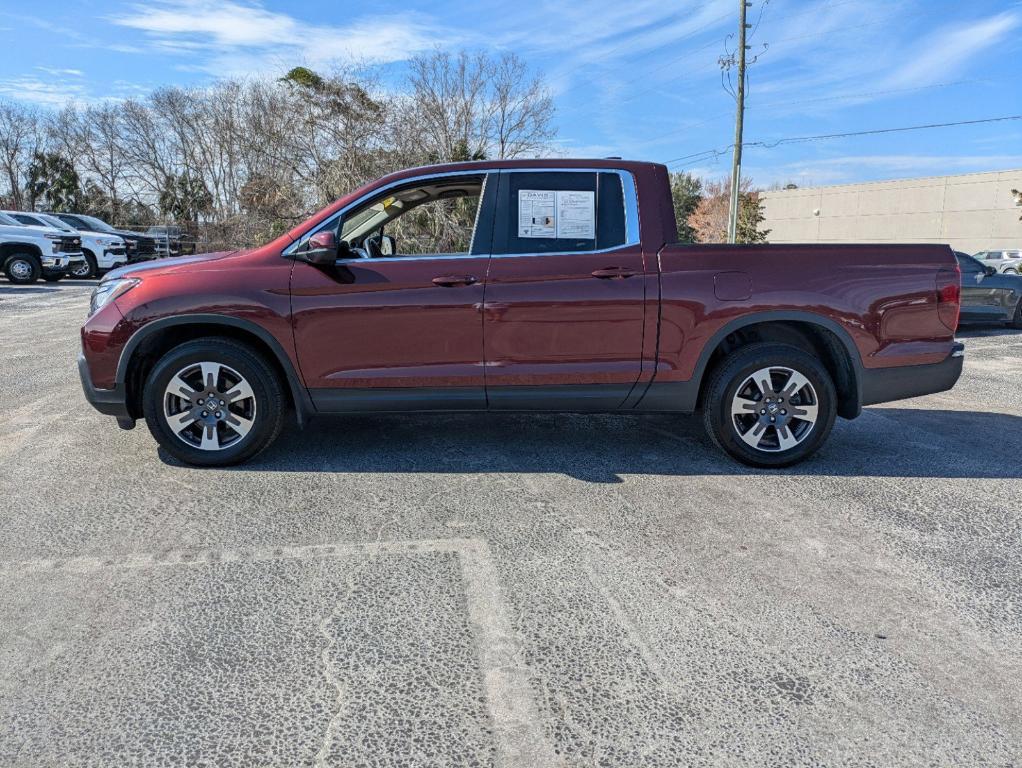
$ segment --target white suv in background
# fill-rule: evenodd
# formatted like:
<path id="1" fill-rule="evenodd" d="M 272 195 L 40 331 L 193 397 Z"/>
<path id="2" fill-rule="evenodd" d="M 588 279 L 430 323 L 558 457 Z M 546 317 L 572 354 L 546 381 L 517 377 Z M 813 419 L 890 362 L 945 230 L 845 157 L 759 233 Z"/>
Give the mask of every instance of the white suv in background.
<path id="1" fill-rule="evenodd" d="M 79 236 L 53 227 L 39 228 L 25 226 L 4 213 L 0 213 L 0 267 L 13 284 L 30 284 L 42 277 L 49 282 L 56 282 L 65 276 L 70 266 L 77 265 L 84 260 Z"/>
<path id="2" fill-rule="evenodd" d="M 982 251 L 974 254 L 974 258 L 980 261 L 986 266 L 992 266 L 1000 273 L 1012 274 L 1016 275 L 1022 273 L 1022 249 L 1003 249 Z"/>
<path id="3" fill-rule="evenodd" d="M 62 220 L 51 214 L 4 211 L 7 215 L 26 226 L 33 227 L 53 228 L 80 236 L 84 258 L 81 264 L 73 265 L 68 271 L 68 276 L 78 279 L 87 279 L 101 276 L 105 272 L 127 263 L 126 246 L 122 237 L 103 232 L 77 230 Z"/>

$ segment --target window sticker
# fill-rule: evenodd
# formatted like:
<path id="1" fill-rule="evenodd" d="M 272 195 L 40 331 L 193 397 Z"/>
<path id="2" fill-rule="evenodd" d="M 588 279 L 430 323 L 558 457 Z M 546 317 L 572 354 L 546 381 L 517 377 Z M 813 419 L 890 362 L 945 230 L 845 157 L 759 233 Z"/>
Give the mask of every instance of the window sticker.
<path id="1" fill-rule="evenodd" d="M 595 239 L 595 194 L 591 191 L 557 191 L 557 198 L 556 237 L 568 239 Z"/>
<path id="2" fill-rule="evenodd" d="M 589 191 L 518 190 L 518 238 L 530 238 L 595 239 L 595 192 Z"/>
<path id="3" fill-rule="evenodd" d="M 552 191 L 520 190 L 518 194 L 519 210 L 518 238 L 552 238 L 556 236 L 555 220 L 556 200 L 556 193 Z"/>

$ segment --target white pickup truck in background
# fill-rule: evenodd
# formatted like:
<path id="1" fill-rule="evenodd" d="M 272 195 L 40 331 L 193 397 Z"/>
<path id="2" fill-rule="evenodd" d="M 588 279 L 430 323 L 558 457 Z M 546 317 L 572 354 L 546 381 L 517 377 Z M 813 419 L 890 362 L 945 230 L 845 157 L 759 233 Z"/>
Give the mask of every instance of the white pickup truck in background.
<path id="1" fill-rule="evenodd" d="M 85 258 L 81 250 L 81 240 L 77 233 L 70 233 L 54 227 L 27 227 L 5 213 L 0 213 L 0 267 L 11 282 L 17 284 L 28 284 L 36 282 L 40 277 L 49 282 L 56 282 L 66 276 L 69 268 L 79 267 Z"/>
<path id="2" fill-rule="evenodd" d="M 72 266 L 68 271 L 68 275 L 77 279 L 85 279 L 98 277 L 110 270 L 126 264 L 128 260 L 125 243 L 122 237 L 104 232 L 78 230 L 53 215 L 33 212 L 3 211 L 9 216 L 21 224 L 28 227 L 56 229 L 80 237 L 84 258 L 81 263 Z"/>

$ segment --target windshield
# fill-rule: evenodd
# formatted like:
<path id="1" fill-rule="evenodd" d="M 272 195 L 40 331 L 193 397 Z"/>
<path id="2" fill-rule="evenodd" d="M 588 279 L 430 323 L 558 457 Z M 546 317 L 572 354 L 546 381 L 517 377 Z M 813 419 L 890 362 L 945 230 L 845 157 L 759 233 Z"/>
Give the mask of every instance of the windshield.
<path id="1" fill-rule="evenodd" d="M 34 217 L 45 224 L 66 232 L 77 232 L 75 229 L 62 220 L 56 217 L 43 214 L 36 214 Z"/>
<path id="2" fill-rule="evenodd" d="M 76 214 L 78 218 L 90 226 L 93 231 L 110 232 L 115 232 L 116 230 L 108 224 L 97 218 L 85 215 Z"/>
<path id="3" fill-rule="evenodd" d="M 17 221 L 8 215 L 0 212 L 0 224 L 9 225 L 19 226 L 23 226 Z"/>

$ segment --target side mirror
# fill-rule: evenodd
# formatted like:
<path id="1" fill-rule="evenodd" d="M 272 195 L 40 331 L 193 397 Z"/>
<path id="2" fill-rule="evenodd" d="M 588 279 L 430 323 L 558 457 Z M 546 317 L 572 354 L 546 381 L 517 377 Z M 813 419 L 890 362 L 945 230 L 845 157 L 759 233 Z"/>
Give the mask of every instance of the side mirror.
<path id="1" fill-rule="evenodd" d="M 988 276 L 992 276 L 997 274 L 997 269 L 992 266 L 987 266 L 985 269 L 985 274 Z"/>
<path id="2" fill-rule="evenodd" d="M 308 263 L 321 266 L 334 264 L 338 256 L 338 249 L 336 237 L 333 231 L 325 230 L 311 236 L 305 250 L 300 253 L 301 257 Z"/>
<path id="3" fill-rule="evenodd" d="M 393 256 L 396 252 L 396 240 L 391 236 L 387 235 L 383 235 L 380 240 L 380 252 L 382 256 Z"/>

